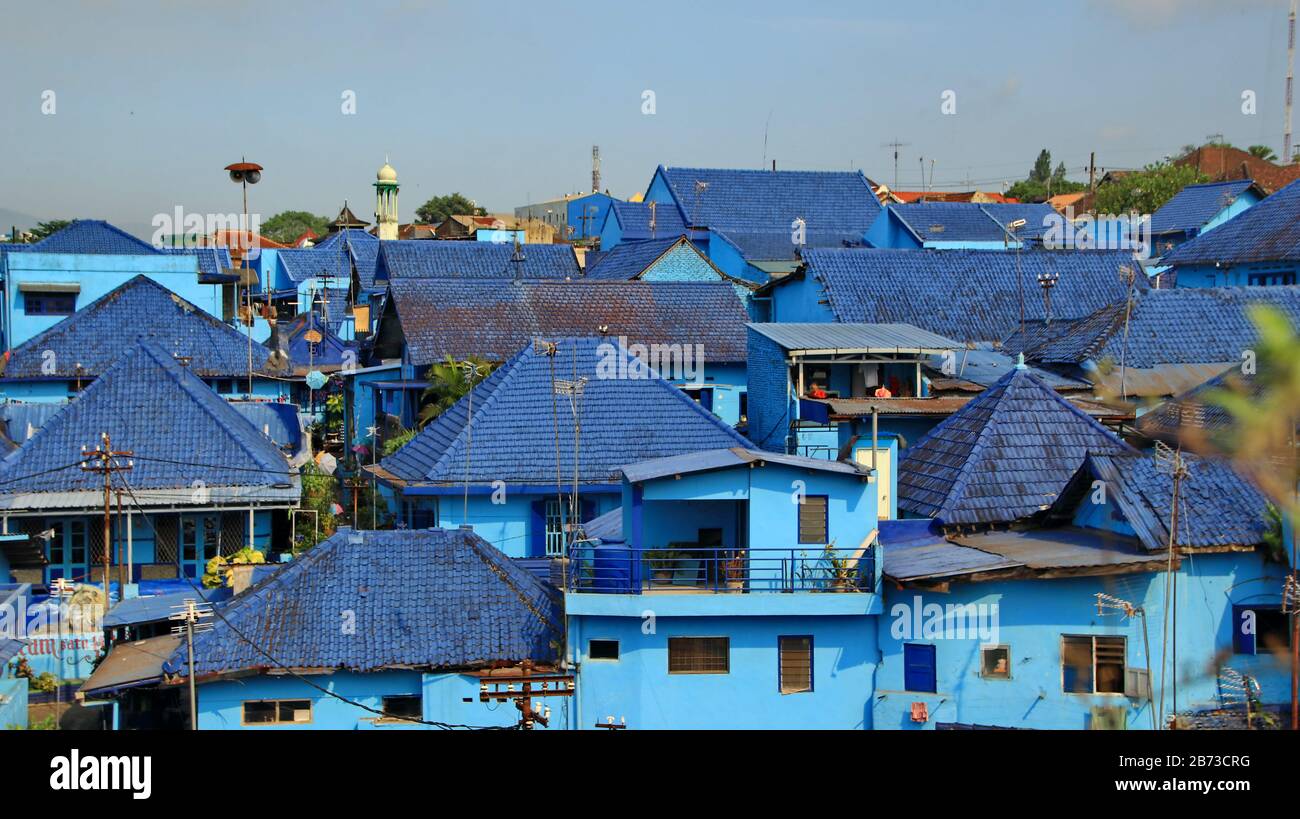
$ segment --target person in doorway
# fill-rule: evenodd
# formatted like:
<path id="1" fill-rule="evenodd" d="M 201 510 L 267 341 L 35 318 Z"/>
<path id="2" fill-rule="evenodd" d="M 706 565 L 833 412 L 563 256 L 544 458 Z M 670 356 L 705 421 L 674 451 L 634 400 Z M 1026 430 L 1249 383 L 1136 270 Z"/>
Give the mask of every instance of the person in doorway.
<path id="1" fill-rule="evenodd" d="M 827 398 L 827 393 L 823 387 L 815 382 L 810 385 L 809 393 L 809 397 L 816 399 L 823 399 Z"/>
<path id="2" fill-rule="evenodd" d="M 874 398 L 891 398 L 893 393 L 883 384 L 877 387 L 874 393 Z"/>

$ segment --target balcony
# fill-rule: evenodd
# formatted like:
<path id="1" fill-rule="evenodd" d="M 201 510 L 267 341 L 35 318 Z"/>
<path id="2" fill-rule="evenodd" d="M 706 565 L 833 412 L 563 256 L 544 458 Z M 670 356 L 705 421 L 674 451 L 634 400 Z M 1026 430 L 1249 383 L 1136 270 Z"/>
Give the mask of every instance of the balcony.
<path id="1" fill-rule="evenodd" d="M 791 548 L 749 548 L 741 550 L 713 547 L 636 550 L 620 544 L 605 546 L 578 544 L 571 549 L 566 576 L 566 591 L 573 593 L 635 595 L 728 595 L 818 593 L 874 594 L 877 590 L 877 547 L 874 543 L 857 549 L 811 546 Z"/>

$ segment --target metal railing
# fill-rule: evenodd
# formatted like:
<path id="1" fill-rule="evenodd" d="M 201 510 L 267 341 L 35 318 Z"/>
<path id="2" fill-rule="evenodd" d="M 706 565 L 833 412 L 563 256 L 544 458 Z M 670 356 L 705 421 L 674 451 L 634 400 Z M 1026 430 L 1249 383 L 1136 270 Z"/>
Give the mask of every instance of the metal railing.
<path id="1" fill-rule="evenodd" d="M 622 545 L 600 546 L 579 543 L 571 548 L 566 585 L 569 592 L 634 594 L 666 592 L 765 593 L 821 592 L 834 593 L 871 593 L 877 590 L 877 545 L 860 549 L 832 548 L 813 545 L 791 548 L 759 548 L 737 549 L 712 547 L 636 550 Z"/>

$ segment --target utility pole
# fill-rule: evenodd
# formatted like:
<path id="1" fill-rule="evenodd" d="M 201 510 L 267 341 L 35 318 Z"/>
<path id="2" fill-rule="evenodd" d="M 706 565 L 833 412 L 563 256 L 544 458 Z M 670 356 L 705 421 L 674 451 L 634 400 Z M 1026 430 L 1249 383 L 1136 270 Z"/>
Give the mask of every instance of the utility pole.
<path id="1" fill-rule="evenodd" d="M 115 462 L 115 458 L 129 458 L 134 455 L 132 450 L 116 451 L 111 449 L 110 435 L 104 431 L 101 435 L 101 445 L 92 450 L 83 446 L 81 467 L 83 471 L 99 472 L 103 474 L 104 509 L 103 518 L 103 578 L 104 610 L 106 614 L 110 606 L 110 571 L 112 548 L 111 525 L 111 501 L 112 497 L 111 476 L 114 472 L 129 471 L 133 466 L 133 462 L 128 460 L 125 465 Z"/>
<path id="2" fill-rule="evenodd" d="M 1285 89 L 1285 125 L 1284 134 L 1282 164 L 1291 164 L 1292 138 L 1293 91 L 1297 2 L 1292 0 L 1288 20 L 1288 37 L 1287 70 Z"/>
<path id="3" fill-rule="evenodd" d="M 352 526 L 357 530 L 361 529 L 358 517 L 358 501 L 359 489 L 365 486 L 366 482 L 362 479 L 358 477 L 352 477 L 344 480 L 344 485 L 351 490 L 352 500 Z"/>
<path id="4" fill-rule="evenodd" d="M 1089 177 L 1089 193 L 1095 193 L 1096 187 L 1096 174 L 1095 151 L 1090 152 Z"/>
<path id="5" fill-rule="evenodd" d="M 575 691 L 575 677 L 571 674 L 544 672 L 536 675 L 531 661 L 524 661 L 520 666 L 520 673 L 516 676 L 496 676 L 489 674 L 480 680 L 479 702 L 504 701 L 512 698 L 520 714 L 517 726 L 520 730 L 531 730 L 536 722 L 549 727 L 550 709 L 546 706 L 540 711 L 533 711 L 532 702 L 533 698 L 572 697 Z"/>
<path id="6" fill-rule="evenodd" d="M 1164 444 L 1157 443 L 1154 456 L 1158 467 L 1171 475 L 1172 481 L 1166 584 L 1166 608 L 1163 619 L 1164 627 L 1164 640 L 1169 646 L 1171 658 L 1171 676 L 1172 698 L 1170 717 L 1176 722 L 1177 718 L 1177 576 L 1175 562 L 1181 562 L 1176 559 L 1177 549 L 1178 506 L 1182 480 L 1188 476 L 1188 470 L 1180 450 L 1172 450 Z M 1164 651 L 1162 648 L 1161 691 L 1161 704 L 1164 699 L 1164 676 L 1166 669 Z"/>
<path id="7" fill-rule="evenodd" d="M 168 619 L 181 621 L 182 625 L 172 627 L 172 634 L 185 633 L 187 646 L 187 670 L 191 724 L 191 730 L 198 731 L 197 714 L 196 690 L 194 666 L 193 637 L 197 626 L 200 631 L 210 629 L 210 624 L 200 622 L 205 618 L 212 616 L 212 607 L 206 604 L 198 605 L 194 599 L 185 599 L 176 612 L 170 615 Z"/>

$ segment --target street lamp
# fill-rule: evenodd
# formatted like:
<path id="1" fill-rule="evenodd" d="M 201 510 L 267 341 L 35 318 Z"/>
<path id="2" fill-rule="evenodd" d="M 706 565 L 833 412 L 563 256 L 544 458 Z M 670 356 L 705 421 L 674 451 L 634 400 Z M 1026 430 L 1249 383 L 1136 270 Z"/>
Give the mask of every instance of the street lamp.
<path id="1" fill-rule="evenodd" d="M 249 222 L 248 201 L 248 186 L 256 184 L 260 181 L 263 168 L 256 163 L 248 162 L 241 158 L 240 162 L 231 164 L 225 167 L 231 181 L 242 186 L 243 200 L 243 221 L 239 233 L 241 237 L 239 244 L 243 245 L 243 237 L 247 236 L 248 244 L 251 249 L 252 239 Z M 240 247 L 239 252 L 239 279 L 236 284 L 235 299 L 236 306 L 240 303 L 240 286 L 246 287 L 245 308 L 247 312 L 245 323 L 248 334 L 248 391 L 250 400 L 253 394 L 252 327 L 254 322 L 251 292 L 251 284 L 243 271 L 247 269 L 245 257 L 248 249 Z"/>
<path id="2" fill-rule="evenodd" d="M 1016 234 L 1019 229 L 1024 227 L 1027 223 L 1025 219 L 1021 218 L 1010 222 L 1007 226 L 1008 235 L 1016 241 L 1016 275 L 1020 304 L 1020 343 L 1023 350 L 1024 340 L 1025 323 L 1023 282 L 1021 278 L 1020 263 L 1020 254 L 1021 242 Z M 1004 246 L 1008 241 L 1004 238 Z"/>

